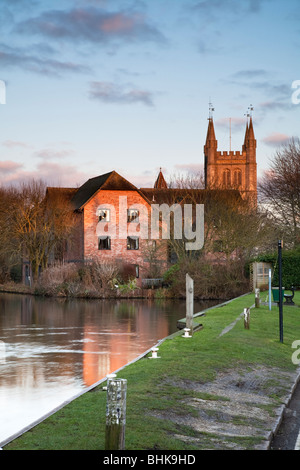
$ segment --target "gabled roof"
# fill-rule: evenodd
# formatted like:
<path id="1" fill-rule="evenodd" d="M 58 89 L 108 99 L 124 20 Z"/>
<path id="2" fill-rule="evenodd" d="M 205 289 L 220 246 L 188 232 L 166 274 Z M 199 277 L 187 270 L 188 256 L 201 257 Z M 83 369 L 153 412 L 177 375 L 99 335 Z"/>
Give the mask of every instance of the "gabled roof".
<path id="1" fill-rule="evenodd" d="M 137 191 L 145 200 L 149 204 L 150 204 L 145 195 L 141 193 L 139 189 L 116 172 L 114 171 L 107 173 L 90 179 L 81 186 L 73 197 L 71 201 L 75 210 L 81 209 L 98 191 L 103 190 Z"/>

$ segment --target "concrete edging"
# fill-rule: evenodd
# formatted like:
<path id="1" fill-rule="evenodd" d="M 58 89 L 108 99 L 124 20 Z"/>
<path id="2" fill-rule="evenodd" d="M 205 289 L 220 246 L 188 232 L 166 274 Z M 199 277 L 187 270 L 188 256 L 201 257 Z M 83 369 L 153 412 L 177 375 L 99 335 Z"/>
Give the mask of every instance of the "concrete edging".
<path id="1" fill-rule="evenodd" d="M 271 443 L 273 439 L 276 435 L 282 422 L 284 413 L 289 404 L 290 403 L 296 388 L 300 382 L 300 367 L 299 367 L 296 372 L 297 376 L 296 376 L 294 384 L 292 385 L 290 390 L 283 404 L 279 409 L 278 417 L 276 422 L 273 428 L 270 432 L 267 441 L 268 441 L 266 450 L 270 450 Z"/>

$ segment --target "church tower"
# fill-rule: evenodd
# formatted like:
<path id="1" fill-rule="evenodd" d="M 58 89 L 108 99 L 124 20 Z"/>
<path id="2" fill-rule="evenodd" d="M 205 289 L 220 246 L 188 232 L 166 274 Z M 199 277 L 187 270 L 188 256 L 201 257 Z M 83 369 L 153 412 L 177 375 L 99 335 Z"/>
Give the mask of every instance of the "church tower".
<path id="1" fill-rule="evenodd" d="M 252 116 L 249 117 L 249 121 L 247 121 L 245 133 L 244 143 L 242 147 L 242 151 L 218 151 L 218 143 L 215 136 L 213 118 L 211 115 L 208 120 L 208 127 L 206 141 L 204 147 L 205 189 L 236 189 L 240 191 L 242 197 L 256 203 L 257 199 L 257 175 L 256 152 L 256 141 L 253 127 Z"/>

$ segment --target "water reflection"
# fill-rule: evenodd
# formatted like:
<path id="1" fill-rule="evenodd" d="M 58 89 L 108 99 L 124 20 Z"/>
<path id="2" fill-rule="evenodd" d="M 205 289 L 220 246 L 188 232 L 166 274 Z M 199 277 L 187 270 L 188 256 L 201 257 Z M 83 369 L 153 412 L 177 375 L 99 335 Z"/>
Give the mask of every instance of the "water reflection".
<path id="1" fill-rule="evenodd" d="M 60 300 L 8 294 L 0 294 L 0 301 L 0 435 L 0 443 L 10 436 L 85 388 L 126 364 L 148 349 L 160 339 L 175 331 L 177 320 L 185 316 L 185 302 L 180 302 L 143 300 L 121 301 L 81 300 Z M 209 305 L 195 304 L 195 311 L 199 311 Z"/>

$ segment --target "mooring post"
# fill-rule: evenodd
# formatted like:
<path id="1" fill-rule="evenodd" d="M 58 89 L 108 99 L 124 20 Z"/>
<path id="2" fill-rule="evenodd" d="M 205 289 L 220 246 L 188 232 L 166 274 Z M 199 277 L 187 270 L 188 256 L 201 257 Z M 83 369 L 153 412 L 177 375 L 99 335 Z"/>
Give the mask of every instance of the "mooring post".
<path id="1" fill-rule="evenodd" d="M 250 308 L 244 308 L 244 325 L 245 329 L 249 329 L 250 327 Z"/>
<path id="2" fill-rule="evenodd" d="M 126 412 L 127 380 L 108 376 L 107 383 L 107 393 L 106 416 L 105 450 L 125 450 L 125 436 Z"/>
<path id="3" fill-rule="evenodd" d="M 191 337 L 193 334 L 193 323 L 194 303 L 194 283 L 193 279 L 189 276 L 188 272 L 186 275 L 186 328 L 189 328 Z"/>
<path id="4" fill-rule="evenodd" d="M 259 288 L 255 288 L 255 308 L 259 308 L 260 304 L 260 290 Z"/>

